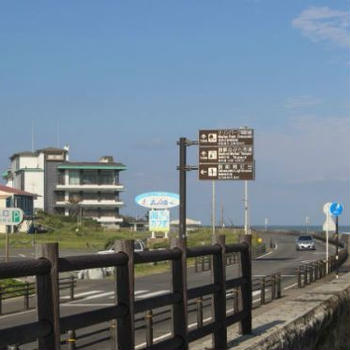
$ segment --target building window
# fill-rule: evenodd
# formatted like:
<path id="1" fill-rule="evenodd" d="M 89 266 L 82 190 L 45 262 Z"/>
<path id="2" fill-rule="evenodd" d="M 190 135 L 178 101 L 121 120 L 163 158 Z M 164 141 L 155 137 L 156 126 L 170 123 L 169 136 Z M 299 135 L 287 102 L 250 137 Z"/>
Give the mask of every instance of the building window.
<path id="1" fill-rule="evenodd" d="M 101 185 L 110 185 L 114 184 L 114 172 L 112 171 L 102 170 L 100 174 L 100 181 Z"/>
<path id="2" fill-rule="evenodd" d="M 56 193 L 56 201 L 64 201 L 65 199 L 65 192 L 63 191 L 59 191 L 57 192 Z"/>
<path id="3" fill-rule="evenodd" d="M 58 184 L 61 185 L 65 185 L 65 174 L 64 170 L 59 170 L 58 173 Z"/>
<path id="4" fill-rule="evenodd" d="M 63 208 L 56 208 L 55 210 L 58 215 L 64 215 L 65 213 L 65 209 Z"/>
<path id="5" fill-rule="evenodd" d="M 82 200 L 82 196 L 81 196 L 80 192 L 70 192 L 69 195 L 69 201 L 76 203 L 80 202 Z"/>
<path id="6" fill-rule="evenodd" d="M 83 199 L 86 200 L 98 200 L 98 194 L 95 192 L 84 192 L 83 195 Z"/>
<path id="7" fill-rule="evenodd" d="M 69 184 L 72 185 L 79 185 L 80 183 L 80 171 L 78 170 L 70 170 L 69 173 Z"/>
<path id="8" fill-rule="evenodd" d="M 97 184 L 97 171 L 93 170 L 85 170 L 83 171 L 82 180 L 82 184 Z"/>

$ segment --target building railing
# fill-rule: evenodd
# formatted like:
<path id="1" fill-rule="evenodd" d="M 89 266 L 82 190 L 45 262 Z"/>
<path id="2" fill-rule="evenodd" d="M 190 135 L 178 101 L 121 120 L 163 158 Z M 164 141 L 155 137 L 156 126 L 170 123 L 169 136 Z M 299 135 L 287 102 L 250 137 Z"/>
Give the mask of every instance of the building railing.
<path id="1" fill-rule="evenodd" d="M 213 333 L 213 346 L 217 349 L 227 348 L 227 326 L 239 322 L 242 334 L 250 334 L 252 327 L 252 284 L 250 248 L 249 242 L 229 245 L 225 245 L 225 236 L 217 236 L 215 245 L 190 248 L 186 248 L 183 241 L 173 241 L 171 249 L 165 249 L 135 253 L 133 240 L 117 241 L 115 245 L 116 254 L 58 257 L 58 243 L 41 244 L 41 253 L 39 259 L 30 259 L 0 264 L 0 278 L 10 278 L 36 276 L 37 301 L 37 322 L 0 329 L 0 347 L 16 344 L 28 343 L 38 340 L 38 350 L 60 350 L 60 335 L 66 332 L 108 321 L 117 320 L 114 337 L 119 349 L 135 349 L 135 314 L 164 306 L 172 306 L 172 336 L 146 348 L 149 349 L 188 349 L 188 343 Z M 115 305 L 77 314 L 61 317 L 59 310 L 59 295 L 58 276 L 60 272 L 64 272 L 103 267 L 116 267 L 116 301 Z M 134 268 L 135 264 L 165 261 L 171 261 L 172 291 L 166 294 L 134 301 Z M 204 255 L 212 255 L 212 282 L 201 287 L 187 288 L 187 259 Z M 188 329 L 188 301 L 209 295 L 213 295 L 213 313 L 211 322 L 200 325 L 195 329 Z M 241 277 L 226 280 L 224 259 L 226 253 L 240 252 L 242 272 Z M 226 314 L 226 290 L 240 288 L 240 311 L 230 314 Z"/>

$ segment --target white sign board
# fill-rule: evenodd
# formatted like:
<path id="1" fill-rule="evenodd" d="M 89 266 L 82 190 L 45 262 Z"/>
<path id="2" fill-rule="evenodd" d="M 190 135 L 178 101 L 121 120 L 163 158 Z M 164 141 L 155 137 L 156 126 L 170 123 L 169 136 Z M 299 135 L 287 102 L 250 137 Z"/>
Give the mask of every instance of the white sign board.
<path id="1" fill-rule="evenodd" d="M 0 223 L 4 225 L 13 226 L 19 225 L 23 220 L 23 218 L 24 214 L 22 209 L 18 208 L 3 208 L 1 209 L 0 210 Z"/>
<path id="2" fill-rule="evenodd" d="M 170 228 L 170 214 L 169 210 L 153 210 L 149 211 L 149 231 L 154 232 L 169 232 Z"/>
<path id="3" fill-rule="evenodd" d="M 139 205 L 147 208 L 154 209 L 167 209 L 178 206 L 179 204 L 179 195 L 175 193 L 163 192 L 147 192 L 149 193 L 144 193 L 139 195 L 135 198 L 135 202 Z"/>

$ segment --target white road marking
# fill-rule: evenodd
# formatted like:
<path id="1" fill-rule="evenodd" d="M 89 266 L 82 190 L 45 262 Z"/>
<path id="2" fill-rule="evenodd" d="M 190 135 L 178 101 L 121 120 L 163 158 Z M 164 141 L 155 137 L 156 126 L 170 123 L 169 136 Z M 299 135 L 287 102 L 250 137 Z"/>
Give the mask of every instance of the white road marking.
<path id="1" fill-rule="evenodd" d="M 296 284 L 298 283 L 295 283 L 289 286 L 284 288 L 284 290 L 287 290 L 292 288 L 298 285 Z"/>
<path id="2" fill-rule="evenodd" d="M 17 255 L 21 257 L 26 257 L 26 255 L 20 253 L 20 254 Z"/>
<path id="3" fill-rule="evenodd" d="M 137 290 L 139 291 L 135 291 L 134 294 L 136 296 L 140 294 L 146 293 L 150 291 L 148 290 Z M 107 299 L 113 300 L 115 297 L 116 296 L 111 296 Z"/>
<path id="4" fill-rule="evenodd" d="M 260 259 L 273 253 L 273 251 L 271 251 L 263 255 L 256 258 L 256 259 Z"/>
<path id="5" fill-rule="evenodd" d="M 73 307 L 71 306 L 78 307 L 91 307 L 102 306 L 114 306 L 117 304 L 111 303 L 93 303 L 89 304 L 85 303 L 65 303 L 60 305 L 60 306 L 64 306 Z"/>
<path id="6" fill-rule="evenodd" d="M 134 294 L 135 296 L 141 294 L 149 292 L 149 290 L 138 290 L 134 292 Z"/>
<path id="7" fill-rule="evenodd" d="M 167 293 L 169 293 L 169 290 L 161 290 L 159 291 L 148 293 L 142 295 L 137 297 L 137 298 L 141 299 L 149 297 L 151 297 L 164 294 Z"/>
<path id="8" fill-rule="evenodd" d="M 74 294 L 74 298 L 77 298 L 90 295 L 99 293 L 103 292 L 100 290 L 92 290 L 94 291 L 89 291 L 76 294 Z M 70 299 L 70 296 L 64 296 L 59 299 Z"/>
<path id="9" fill-rule="evenodd" d="M 91 300 L 104 297 L 112 295 L 116 292 L 112 291 L 110 292 L 100 293 L 100 294 L 89 296 L 83 299 L 86 300 Z"/>

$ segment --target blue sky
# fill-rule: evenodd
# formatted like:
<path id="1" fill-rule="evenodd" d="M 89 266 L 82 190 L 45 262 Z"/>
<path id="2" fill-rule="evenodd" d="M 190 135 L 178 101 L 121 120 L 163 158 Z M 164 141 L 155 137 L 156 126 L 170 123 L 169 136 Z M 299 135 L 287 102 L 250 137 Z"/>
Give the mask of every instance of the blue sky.
<path id="1" fill-rule="evenodd" d="M 1 134 L 0 167 L 6 169 L 11 153 L 31 148 L 31 126 L 34 121 L 36 148 L 57 144 L 57 124 L 60 131 L 60 146 L 71 145 L 71 160 L 96 160 L 100 155 L 111 154 L 129 167 L 121 178 L 126 185 L 124 214 L 140 215 L 144 212 L 134 204 L 133 199 L 138 193 L 154 190 L 178 191 L 176 140 L 181 136 L 196 139 L 200 128 L 233 128 L 247 125 L 255 129 L 256 181 L 250 184 L 251 223 L 262 224 L 267 216 L 272 224 L 304 224 L 307 215 L 315 225 L 323 222 L 322 206 L 325 202 L 336 200 L 344 203 L 345 211 L 340 223 L 349 224 L 349 48 L 349 1 L 274 0 L 196 1 L 83 1 L 29 1 L 25 2 L 3 1 L 0 6 L 0 102 Z M 188 215 L 206 223 L 210 221 L 211 183 L 198 181 L 196 172 L 188 174 Z M 243 182 L 222 182 L 217 184 L 217 204 L 223 204 L 225 221 L 242 224 L 242 204 Z M 194 147 L 189 150 L 190 163 L 197 163 L 197 151 Z"/>

